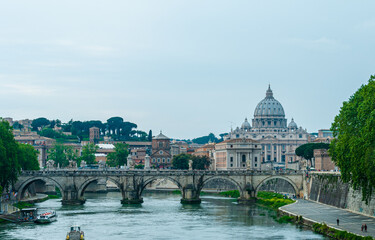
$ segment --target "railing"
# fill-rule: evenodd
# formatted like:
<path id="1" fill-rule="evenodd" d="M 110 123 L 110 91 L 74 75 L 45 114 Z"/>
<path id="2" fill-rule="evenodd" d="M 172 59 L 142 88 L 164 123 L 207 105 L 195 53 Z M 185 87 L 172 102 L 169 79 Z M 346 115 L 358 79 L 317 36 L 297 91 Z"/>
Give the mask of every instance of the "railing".
<path id="1" fill-rule="evenodd" d="M 86 175 L 149 175 L 147 174 L 156 175 L 301 175 L 305 172 L 301 170 L 275 170 L 271 171 L 249 170 L 220 170 L 216 171 L 208 170 L 181 170 L 159 169 L 142 170 L 142 169 L 129 170 L 123 169 L 53 169 L 55 170 L 49 169 L 50 170 L 28 171 L 22 171 L 22 175 L 35 176 L 54 175 L 63 176 Z"/>

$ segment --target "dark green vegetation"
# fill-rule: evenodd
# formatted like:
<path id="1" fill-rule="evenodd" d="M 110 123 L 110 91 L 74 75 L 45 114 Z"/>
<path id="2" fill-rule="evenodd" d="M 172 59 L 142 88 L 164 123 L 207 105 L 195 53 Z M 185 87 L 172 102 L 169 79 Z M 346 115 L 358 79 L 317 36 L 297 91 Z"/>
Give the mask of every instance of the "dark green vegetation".
<path id="1" fill-rule="evenodd" d="M 324 223 L 323 224 L 315 223 L 314 225 L 313 223 L 313 228 L 314 232 L 316 232 L 330 237 L 331 238 L 339 240 L 359 240 L 363 239 L 368 240 L 374 239 L 373 238 L 369 236 L 365 237 L 360 236 L 350 233 L 346 231 L 342 231 L 334 229 L 329 227 Z"/>
<path id="2" fill-rule="evenodd" d="M 32 203 L 22 202 L 18 202 L 14 204 L 13 205 L 13 206 L 19 209 L 29 208 L 34 207 L 34 204 Z"/>
<path id="3" fill-rule="evenodd" d="M 177 154 L 179 155 L 175 155 L 172 160 L 172 167 L 175 169 L 180 169 L 184 170 L 185 169 L 189 169 L 189 161 L 192 160 L 192 168 L 195 170 L 204 170 L 209 168 L 211 162 L 207 156 L 195 156 L 188 154 Z"/>
<path id="4" fill-rule="evenodd" d="M 126 122 L 122 117 L 111 117 L 104 123 L 98 120 L 82 121 L 75 121 L 71 120 L 67 123 L 63 123 L 59 120 L 49 120 L 43 117 L 32 120 L 32 130 L 37 131 L 42 136 L 43 136 L 55 139 L 59 142 L 78 142 L 84 140 L 89 140 L 89 130 L 91 127 L 95 127 L 99 128 L 101 138 L 104 136 L 110 136 L 113 140 L 122 141 L 152 141 L 152 131 L 149 132 L 150 136 L 145 132 L 136 129 L 137 125 L 131 122 Z M 24 127 L 16 122 L 19 125 L 16 125 L 18 129 L 22 129 Z"/>
<path id="5" fill-rule="evenodd" d="M 228 191 L 221 192 L 218 194 L 226 197 L 236 198 L 240 197 L 240 194 L 238 190 L 232 190 Z"/>
<path id="6" fill-rule="evenodd" d="M 78 150 L 76 150 L 71 146 L 64 145 L 60 143 L 56 143 L 53 147 L 53 148 L 49 150 L 49 154 L 48 159 L 54 160 L 56 166 L 65 167 L 69 165 L 69 160 L 72 160 L 77 162 L 77 166 L 80 166 L 81 161 L 83 160 L 88 164 L 94 164 L 96 163 L 95 158 L 95 153 L 99 147 L 94 144 L 90 143 L 82 147 L 82 152 L 80 157 L 79 154 Z"/>
<path id="7" fill-rule="evenodd" d="M 202 144 L 206 144 L 210 142 L 215 143 L 217 143 L 223 141 L 223 135 L 225 134 L 220 134 L 220 137 L 222 138 L 218 139 L 213 133 L 210 133 L 209 135 L 196 138 L 192 140 L 193 143 Z"/>
<path id="8" fill-rule="evenodd" d="M 119 143 L 116 144 L 115 145 L 115 151 L 108 154 L 107 159 L 108 159 L 106 163 L 110 166 L 113 167 L 120 166 L 125 166 L 123 165 L 127 164 L 127 158 L 129 153 L 127 144 Z"/>
<path id="9" fill-rule="evenodd" d="M 307 143 L 298 147 L 295 151 L 296 155 L 302 157 L 307 160 L 310 161 L 314 156 L 314 149 L 329 149 L 329 144 L 325 143 Z"/>
<path id="10" fill-rule="evenodd" d="M 0 121 L 0 193 L 2 193 L 2 190 L 6 190 L 16 182 L 21 169 L 28 170 L 38 170 L 39 166 L 37 158 L 37 151 L 33 147 L 26 145 L 17 143 L 14 138 L 11 127 L 9 126 L 8 122 Z"/>
<path id="11" fill-rule="evenodd" d="M 333 160 L 341 170 L 341 179 L 345 182 L 351 183 L 354 189 L 361 189 L 363 199 L 367 204 L 371 197 L 375 183 L 375 80 L 375 76 L 371 76 L 367 85 L 363 85 L 350 97 L 348 101 L 344 102 L 339 114 L 335 118 L 333 123 L 331 129 L 335 138 L 331 143 L 329 152 Z"/>
<path id="12" fill-rule="evenodd" d="M 276 210 L 280 207 L 290 204 L 294 202 L 292 199 L 286 198 L 281 194 L 271 192 L 267 192 L 259 191 L 257 197 L 257 203 L 261 205 L 269 207 Z"/>

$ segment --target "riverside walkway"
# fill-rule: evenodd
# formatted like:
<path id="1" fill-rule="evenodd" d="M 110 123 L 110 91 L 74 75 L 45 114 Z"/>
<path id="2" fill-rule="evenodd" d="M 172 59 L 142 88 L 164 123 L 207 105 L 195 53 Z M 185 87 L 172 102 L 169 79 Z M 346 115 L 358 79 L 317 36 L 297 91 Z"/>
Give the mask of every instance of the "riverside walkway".
<path id="1" fill-rule="evenodd" d="M 327 205 L 305 200 L 299 200 L 296 203 L 289 205 L 284 206 L 279 209 L 286 211 L 295 215 L 300 215 L 307 219 L 320 223 L 325 223 L 329 226 L 337 229 L 350 232 L 358 235 L 375 237 L 375 218 L 370 217 L 355 213 L 342 209 Z M 362 223 L 367 225 L 367 232 L 361 230 Z M 337 226 L 336 219 L 339 219 L 339 226 Z"/>

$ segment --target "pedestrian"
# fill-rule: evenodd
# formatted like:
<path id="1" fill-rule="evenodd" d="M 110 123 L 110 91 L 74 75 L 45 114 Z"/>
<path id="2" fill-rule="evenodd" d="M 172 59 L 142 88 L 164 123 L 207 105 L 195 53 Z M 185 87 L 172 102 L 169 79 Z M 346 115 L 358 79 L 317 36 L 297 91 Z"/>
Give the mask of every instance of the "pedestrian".
<path id="1" fill-rule="evenodd" d="M 362 224 L 361 229 L 362 232 L 364 228 L 364 224 Z"/>
<path id="2" fill-rule="evenodd" d="M 337 217 L 337 226 L 339 226 L 339 219 Z"/>
<path id="3" fill-rule="evenodd" d="M 367 231 L 367 225 L 365 223 L 364 227 L 366 233 Z"/>

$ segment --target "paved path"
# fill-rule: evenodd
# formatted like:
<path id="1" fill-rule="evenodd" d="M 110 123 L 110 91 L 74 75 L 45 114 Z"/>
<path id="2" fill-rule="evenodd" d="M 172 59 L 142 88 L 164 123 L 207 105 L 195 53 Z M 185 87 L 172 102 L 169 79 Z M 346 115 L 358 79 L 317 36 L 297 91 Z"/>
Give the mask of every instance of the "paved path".
<path id="1" fill-rule="evenodd" d="M 303 217 L 320 223 L 325 222 L 328 226 L 354 233 L 363 236 L 370 236 L 375 237 L 375 218 L 369 217 L 362 215 L 350 212 L 346 210 L 327 205 L 305 200 L 299 200 L 296 203 L 282 207 L 281 209 L 297 215 L 302 215 Z M 366 223 L 367 227 L 367 232 L 361 231 L 361 225 Z M 336 221 L 338 217 L 339 221 L 339 225 L 338 227 Z"/>

